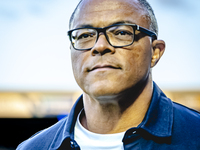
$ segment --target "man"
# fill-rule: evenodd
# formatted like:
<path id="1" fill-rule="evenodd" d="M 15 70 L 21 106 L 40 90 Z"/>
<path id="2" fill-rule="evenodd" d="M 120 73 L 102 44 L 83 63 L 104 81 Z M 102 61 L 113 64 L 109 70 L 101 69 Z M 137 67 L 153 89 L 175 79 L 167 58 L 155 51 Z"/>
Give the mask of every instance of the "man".
<path id="1" fill-rule="evenodd" d="M 157 23 L 152 9 L 145 0 L 82 0 L 78 5 L 71 17 L 69 35 L 71 42 L 71 54 L 73 71 L 76 81 L 83 91 L 83 95 L 77 100 L 68 117 L 60 121 L 51 127 L 36 134 L 18 146 L 17 150 L 31 150 L 46 149 L 50 150 L 57 149 L 68 149 L 99 150 L 105 149 L 114 150 L 124 149 L 129 150 L 167 150 L 171 149 L 176 150 L 200 150 L 200 113 L 173 102 L 164 95 L 164 94 L 152 80 L 152 69 L 159 60 L 164 52 L 165 46 L 164 41 L 157 39 Z"/>

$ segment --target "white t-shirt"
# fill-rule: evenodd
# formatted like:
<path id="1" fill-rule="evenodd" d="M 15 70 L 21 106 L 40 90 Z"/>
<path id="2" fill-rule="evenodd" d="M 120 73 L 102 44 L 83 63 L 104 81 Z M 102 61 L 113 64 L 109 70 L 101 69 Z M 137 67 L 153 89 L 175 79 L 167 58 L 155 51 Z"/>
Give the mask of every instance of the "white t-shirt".
<path id="1" fill-rule="evenodd" d="M 82 113 L 79 113 L 75 126 L 75 131 L 74 136 L 75 140 L 78 144 L 80 146 L 81 150 L 124 150 L 123 145 L 123 144 L 122 140 L 125 132 L 112 134 L 99 134 L 91 132 L 83 127 L 80 122 L 80 114 Z"/>

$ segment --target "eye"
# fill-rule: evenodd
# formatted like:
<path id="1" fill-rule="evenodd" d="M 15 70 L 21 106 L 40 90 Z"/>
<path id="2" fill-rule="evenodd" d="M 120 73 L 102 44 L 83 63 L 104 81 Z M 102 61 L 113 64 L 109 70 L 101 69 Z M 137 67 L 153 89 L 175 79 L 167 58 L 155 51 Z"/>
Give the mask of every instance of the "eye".
<path id="1" fill-rule="evenodd" d="M 133 35 L 133 33 L 129 32 L 131 31 L 121 30 L 117 30 L 115 33 L 115 35 Z"/>
<path id="2" fill-rule="evenodd" d="M 85 33 L 81 34 L 81 35 L 77 37 L 77 41 L 78 40 L 86 38 L 93 37 L 96 35 L 93 33 Z"/>

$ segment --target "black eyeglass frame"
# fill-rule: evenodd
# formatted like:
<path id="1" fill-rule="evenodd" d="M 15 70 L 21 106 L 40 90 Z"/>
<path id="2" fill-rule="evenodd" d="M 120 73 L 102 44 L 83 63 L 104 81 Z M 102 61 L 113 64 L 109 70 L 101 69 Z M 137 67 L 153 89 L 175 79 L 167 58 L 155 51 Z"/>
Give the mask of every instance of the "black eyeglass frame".
<path id="1" fill-rule="evenodd" d="M 106 39 L 111 46 L 115 48 L 120 48 L 132 45 L 134 41 L 134 37 L 132 43 L 128 44 L 129 45 L 119 46 L 115 46 L 111 44 L 107 35 L 106 32 L 107 29 L 114 26 L 125 25 L 131 26 L 133 28 L 134 34 L 135 36 L 135 30 L 140 31 L 153 38 L 152 39 L 152 40 L 156 40 L 157 38 L 157 34 L 151 31 L 150 30 L 140 26 L 136 24 L 122 23 L 120 24 L 114 24 L 103 28 L 89 27 L 85 27 L 73 29 L 68 31 L 67 33 L 69 37 L 71 44 L 75 50 L 83 51 L 85 50 L 89 50 L 93 48 L 93 47 L 85 49 L 79 49 L 75 48 L 73 44 L 72 43 L 72 33 L 74 30 L 85 29 L 95 29 L 97 32 L 97 37 L 95 43 L 98 41 L 99 35 L 100 33 L 104 33 L 104 34 L 106 38 Z"/>

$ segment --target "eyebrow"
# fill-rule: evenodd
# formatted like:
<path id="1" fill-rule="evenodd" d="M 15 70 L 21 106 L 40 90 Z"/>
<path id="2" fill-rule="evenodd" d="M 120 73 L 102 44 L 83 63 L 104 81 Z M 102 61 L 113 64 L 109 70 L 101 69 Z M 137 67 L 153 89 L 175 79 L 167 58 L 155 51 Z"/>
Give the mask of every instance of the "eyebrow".
<path id="1" fill-rule="evenodd" d="M 118 21 L 111 24 L 110 25 L 120 24 L 127 23 L 134 24 L 136 23 L 128 20 L 126 21 Z"/>
<path id="2" fill-rule="evenodd" d="M 112 23 L 108 24 L 107 26 L 115 25 L 120 24 L 126 23 L 135 24 L 134 22 L 128 20 L 126 21 L 119 21 Z M 81 24 L 83 25 L 79 25 L 75 28 L 86 28 L 95 27 L 93 25 L 89 24 Z"/>
<path id="3" fill-rule="evenodd" d="M 87 28 L 94 27 L 92 25 L 88 24 L 82 24 L 84 25 L 79 25 L 75 28 Z"/>

